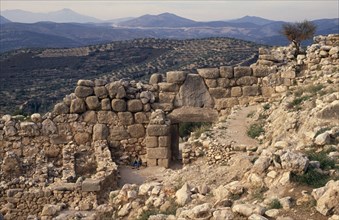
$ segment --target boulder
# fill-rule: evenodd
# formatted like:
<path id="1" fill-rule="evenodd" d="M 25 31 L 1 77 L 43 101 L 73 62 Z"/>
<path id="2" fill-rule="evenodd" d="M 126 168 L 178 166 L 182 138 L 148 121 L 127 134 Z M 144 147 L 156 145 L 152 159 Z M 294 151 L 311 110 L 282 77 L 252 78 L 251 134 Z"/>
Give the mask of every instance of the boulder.
<path id="1" fill-rule="evenodd" d="M 244 66 L 236 66 L 238 67 L 234 67 L 234 76 L 235 78 L 239 78 L 245 76 L 251 76 L 252 74 L 252 68 Z"/>
<path id="2" fill-rule="evenodd" d="M 226 78 L 230 79 L 233 78 L 233 67 L 231 66 L 223 66 L 221 67 L 220 68 L 220 75 L 222 78 Z"/>
<path id="3" fill-rule="evenodd" d="M 96 124 L 95 126 L 94 124 L 93 131 L 93 141 L 100 140 L 106 140 L 108 136 L 109 132 L 108 127 L 104 124 Z"/>
<path id="4" fill-rule="evenodd" d="M 100 104 L 99 100 L 97 96 L 90 96 L 86 98 L 85 101 L 88 109 L 91 110 L 98 110 L 100 108 Z"/>
<path id="5" fill-rule="evenodd" d="M 235 218 L 235 217 L 232 211 L 231 212 L 231 208 L 228 207 L 226 208 L 219 209 L 213 212 L 213 215 L 212 220 L 234 220 Z"/>
<path id="6" fill-rule="evenodd" d="M 203 80 L 199 75 L 193 74 L 188 74 L 187 78 L 182 86 L 181 86 L 179 91 L 175 99 L 175 106 L 182 106 L 203 107 L 213 107 L 213 100 Z"/>
<path id="7" fill-rule="evenodd" d="M 138 99 L 131 99 L 133 100 L 128 100 L 127 105 L 127 110 L 131 112 L 138 112 L 143 110 L 143 106 L 142 102 Z"/>
<path id="8" fill-rule="evenodd" d="M 57 103 L 54 107 L 53 112 L 54 114 L 59 115 L 64 114 L 68 114 L 70 110 L 68 106 L 66 104 L 62 103 Z"/>
<path id="9" fill-rule="evenodd" d="M 144 137 L 145 135 L 145 129 L 143 125 L 141 124 L 136 124 L 128 126 L 128 129 L 127 129 L 130 134 L 132 138 L 137 138 Z"/>
<path id="10" fill-rule="evenodd" d="M 261 215 L 255 214 L 253 214 L 249 216 L 248 220 L 268 220 L 268 219 Z"/>
<path id="11" fill-rule="evenodd" d="M 162 82 L 162 75 L 160 74 L 152 74 L 150 78 L 149 83 L 150 85 L 154 85 L 159 83 Z"/>
<path id="12" fill-rule="evenodd" d="M 276 66 L 270 66 L 272 67 L 266 66 L 254 66 L 252 67 L 253 73 L 253 75 L 257 77 L 264 77 L 268 75 L 273 74 L 277 72 L 277 70 Z"/>
<path id="13" fill-rule="evenodd" d="M 108 92 L 111 99 L 121 99 L 125 97 L 126 95 L 126 91 L 121 82 L 115 81 L 117 82 L 113 82 L 107 85 L 106 84 L 106 88 Z"/>
<path id="14" fill-rule="evenodd" d="M 172 72 L 167 72 L 166 74 L 166 78 L 168 83 L 176 83 L 180 84 L 184 82 L 186 78 L 187 74 L 187 72 L 181 71 L 170 71 Z"/>
<path id="15" fill-rule="evenodd" d="M 176 197 L 176 203 L 179 205 L 183 206 L 188 202 L 191 200 L 191 193 L 189 185 L 186 182 L 182 187 L 182 188 L 177 191 L 175 195 Z"/>
<path id="16" fill-rule="evenodd" d="M 315 139 L 315 141 L 314 141 L 316 145 L 320 145 L 320 146 L 324 145 L 329 144 L 331 140 L 330 134 L 329 132 L 325 132 L 323 133 L 318 135 Z"/>
<path id="17" fill-rule="evenodd" d="M 216 122 L 218 119 L 218 113 L 215 109 L 209 108 L 203 108 L 187 107 L 188 106 L 175 109 L 168 115 L 168 117 L 172 123 L 187 122 Z"/>
<path id="18" fill-rule="evenodd" d="M 113 99 L 111 103 L 112 109 L 114 111 L 118 112 L 122 112 L 126 111 L 126 102 L 124 100 L 120 99 Z"/>
<path id="19" fill-rule="evenodd" d="M 243 76 L 236 80 L 236 84 L 239 86 L 249 86 L 255 84 L 259 83 L 258 82 L 258 78 L 257 77 L 249 76 Z"/>
<path id="20" fill-rule="evenodd" d="M 77 85 L 80 86 L 90 87 L 94 87 L 95 84 L 94 83 L 92 80 L 78 80 Z"/>
<path id="21" fill-rule="evenodd" d="M 98 87 L 94 87 L 94 93 L 97 97 L 101 99 L 106 98 L 108 97 L 108 93 L 106 87 L 104 86 L 100 86 Z"/>
<path id="22" fill-rule="evenodd" d="M 93 88 L 84 86 L 77 86 L 75 90 L 75 95 L 79 98 L 85 98 L 93 94 Z"/>
<path id="23" fill-rule="evenodd" d="M 86 111 L 86 107 L 85 103 L 83 99 L 77 99 L 79 98 L 72 100 L 71 103 L 70 109 L 70 113 L 82 113 Z"/>
<path id="24" fill-rule="evenodd" d="M 297 174 L 303 174 L 306 170 L 308 166 L 309 162 L 309 160 L 306 156 L 301 153 L 288 150 L 287 152 L 280 156 L 281 164 L 283 169 L 285 169 Z"/>
<path id="25" fill-rule="evenodd" d="M 339 100 L 336 100 L 331 103 L 332 104 L 327 105 L 322 109 L 318 112 L 317 117 L 324 119 L 332 119 L 339 120 Z"/>
<path id="26" fill-rule="evenodd" d="M 42 130 L 41 130 L 44 135 L 56 134 L 55 133 L 57 132 L 57 128 L 53 121 L 49 119 L 47 119 L 42 122 Z"/>
<path id="27" fill-rule="evenodd" d="M 238 213 L 244 216 L 251 216 L 253 214 L 263 215 L 265 211 L 266 210 L 262 207 L 258 205 L 250 204 L 237 204 L 233 206 L 232 209 L 233 212 Z"/>
<path id="28" fill-rule="evenodd" d="M 41 216 L 49 216 L 51 217 L 55 215 L 60 211 L 60 207 L 56 205 L 47 204 L 46 206 L 45 204 L 41 213 Z"/>
<path id="29" fill-rule="evenodd" d="M 335 181 L 334 180 L 330 180 L 324 187 L 318 188 L 313 190 L 312 195 L 317 202 L 316 209 L 317 211 L 326 216 L 332 215 L 334 214 L 339 215 L 339 180 Z"/>
<path id="30" fill-rule="evenodd" d="M 206 79 L 216 79 L 220 77 L 219 69 L 217 68 L 205 68 L 203 69 L 197 69 L 198 74 L 202 77 Z"/>

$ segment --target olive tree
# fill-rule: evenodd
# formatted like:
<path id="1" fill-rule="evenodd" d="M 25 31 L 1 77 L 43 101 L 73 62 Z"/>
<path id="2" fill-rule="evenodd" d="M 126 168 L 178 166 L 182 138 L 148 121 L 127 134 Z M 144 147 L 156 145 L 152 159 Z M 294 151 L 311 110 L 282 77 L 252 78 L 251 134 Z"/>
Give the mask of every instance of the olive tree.
<path id="1" fill-rule="evenodd" d="M 315 33 L 316 29 L 316 25 L 313 23 L 309 21 L 305 20 L 305 21 L 293 23 L 289 23 L 283 24 L 282 29 L 282 33 L 287 39 L 293 43 L 297 51 L 296 50 L 296 55 L 299 54 L 301 41 L 309 39 L 313 37 Z"/>

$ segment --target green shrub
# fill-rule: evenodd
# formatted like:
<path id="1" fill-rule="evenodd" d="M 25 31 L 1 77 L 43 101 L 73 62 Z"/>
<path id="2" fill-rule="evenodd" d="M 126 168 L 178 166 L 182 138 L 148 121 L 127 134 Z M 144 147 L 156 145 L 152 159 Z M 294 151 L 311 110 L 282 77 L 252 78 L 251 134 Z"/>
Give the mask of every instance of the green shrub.
<path id="1" fill-rule="evenodd" d="M 295 107 L 299 105 L 303 102 L 309 99 L 311 97 L 307 96 L 304 96 L 296 98 L 290 103 L 292 107 Z"/>
<path id="2" fill-rule="evenodd" d="M 145 211 L 143 211 L 143 212 L 139 217 L 137 220 L 148 220 L 148 219 L 151 215 L 155 215 L 160 213 L 159 212 L 153 209 Z"/>
<path id="3" fill-rule="evenodd" d="M 209 130 L 211 126 L 210 124 L 204 124 L 198 127 L 194 127 L 192 133 L 193 131 L 193 134 L 195 138 L 199 138 L 201 135 L 203 133 Z"/>
<path id="4" fill-rule="evenodd" d="M 318 188 L 324 186 L 328 181 L 330 179 L 328 175 L 321 173 L 317 171 L 313 168 L 309 168 L 305 173 L 301 175 L 297 175 L 293 174 L 291 179 L 292 179 L 293 182 L 297 182 L 297 183 L 310 186 L 314 188 Z"/>
<path id="5" fill-rule="evenodd" d="M 324 88 L 325 87 L 321 84 L 316 84 L 318 85 L 310 85 L 305 88 L 305 92 L 308 92 L 314 95 Z"/>
<path id="6" fill-rule="evenodd" d="M 266 110 L 270 109 L 270 107 L 271 107 L 269 103 L 265 103 L 267 104 L 263 105 L 263 109 Z"/>
<path id="7" fill-rule="evenodd" d="M 252 124 L 247 131 L 247 135 L 252 138 L 255 138 L 259 136 L 263 133 L 264 133 L 263 125 L 261 124 Z"/>
<path id="8" fill-rule="evenodd" d="M 255 112 L 256 111 L 253 111 L 247 114 L 247 118 L 252 118 L 254 116 Z"/>
<path id="9" fill-rule="evenodd" d="M 282 206 L 279 200 L 277 199 L 273 199 L 268 206 L 268 209 L 281 209 L 282 207 Z"/>
<path id="10" fill-rule="evenodd" d="M 323 152 L 308 152 L 307 155 L 309 159 L 309 160 L 318 161 L 320 162 L 320 168 L 323 169 L 331 169 L 335 167 L 335 161 L 332 159 L 328 157 L 327 153 L 322 151 Z"/>
<path id="11" fill-rule="evenodd" d="M 315 138 L 319 135 L 325 132 L 326 131 L 331 130 L 331 127 L 324 127 L 320 129 L 316 132 L 315 137 Z"/>

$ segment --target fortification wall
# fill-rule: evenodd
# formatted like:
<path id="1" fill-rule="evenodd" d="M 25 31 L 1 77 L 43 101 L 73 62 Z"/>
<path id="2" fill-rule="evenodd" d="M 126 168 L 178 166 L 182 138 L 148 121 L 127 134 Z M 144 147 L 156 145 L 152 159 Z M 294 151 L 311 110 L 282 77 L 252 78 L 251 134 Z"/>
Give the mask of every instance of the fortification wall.
<path id="1" fill-rule="evenodd" d="M 170 124 L 181 122 L 180 115 L 184 115 L 182 121 L 200 117 L 215 121 L 215 117 L 203 116 L 215 111 L 220 115 L 228 113 L 233 106 L 265 101 L 278 98 L 299 82 L 297 78 L 304 68 L 310 71 L 330 59 L 338 61 L 338 35 L 319 38 L 316 46 L 309 47 L 306 55 L 301 55 L 295 60 L 292 47 L 275 49 L 271 51 L 260 49 L 258 62 L 251 66 L 241 66 L 198 69 L 196 73 L 177 71 L 168 72 L 165 77 L 159 74 L 152 75 L 148 84 L 134 81 L 122 81 L 108 82 L 100 80 L 79 80 L 73 93 L 65 97 L 63 101 L 55 106 L 53 111 L 43 116 L 36 114 L 32 115 L 29 121 L 22 121 L 22 117 L 12 117 L 6 114 L 0 121 L 0 206 L 10 210 L 2 213 L 14 213 L 12 217 L 17 218 L 33 213 L 41 214 L 42 206 L 45 202 L 55 203 L 73 201 L 84 196 L 93 197 L 92 202 L 86 204 L 95 205 L 99 200 L 104 199 L 104 189 L 115 189 L 117 180 L 117 167 L 115 163 L 129 163 L 132 155 L 137 154 L 150 165 L 167 166 L 171 157 L 170 146 Z M 45 187 L 56 183 L 63 185 L 76 184 L 72 190 L 50 190 Z M 34 188 L 42 190 L 37 198 L 29 190 Z M 161 123 L 156 120 L 160 110 L 164 112 Z M 172 112 L 180 116 L 174 120 L 167 120 Z M 17 193 L 8 194 L 10 189 L 18 189 Z M 85 209 L 78 203 L 74 203 L 80 209 Z M 28 204 L 36 204 L 30 209 Z M 22 208 L 26 211 L 14 211 Z"/>

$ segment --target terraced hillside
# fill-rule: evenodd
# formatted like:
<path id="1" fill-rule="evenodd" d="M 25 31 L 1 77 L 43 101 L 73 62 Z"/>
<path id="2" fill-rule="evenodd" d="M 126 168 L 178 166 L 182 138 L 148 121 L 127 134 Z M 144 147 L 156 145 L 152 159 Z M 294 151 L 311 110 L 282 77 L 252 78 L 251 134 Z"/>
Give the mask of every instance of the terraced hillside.
<path id="1" fill-rule="evenodd" d="M 99 78 L 107 80 L 126 78 L 141 78 L 146 79 L 150 74 L 158 72 L 162 73 L 172 70 L 192 70 L 204 67 L 214 67 L 224 65 L 243 65 L 255 62 L 259 45 L 251 42 L 227 38 L 209 38 L 207 39 L 185 40 L 141 39 L 126 41 L 116 41 L 111 43 L 78 48 L 64 49 L 30 49 L 11 51 L 0 55 L 0 66 L 1 70 L 0 79 L 0 113 L 13 113 L 19 111 L 20 113 L 43 112 L 49 110 L 52 105 L 74 89 L 75 82 L 80 79 L 92 79 Z"/>

